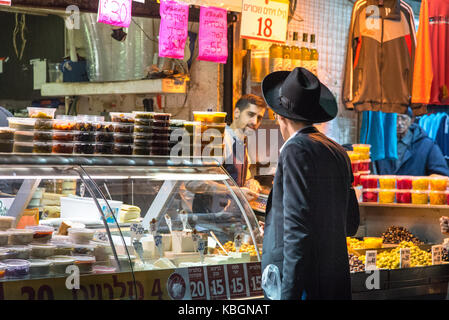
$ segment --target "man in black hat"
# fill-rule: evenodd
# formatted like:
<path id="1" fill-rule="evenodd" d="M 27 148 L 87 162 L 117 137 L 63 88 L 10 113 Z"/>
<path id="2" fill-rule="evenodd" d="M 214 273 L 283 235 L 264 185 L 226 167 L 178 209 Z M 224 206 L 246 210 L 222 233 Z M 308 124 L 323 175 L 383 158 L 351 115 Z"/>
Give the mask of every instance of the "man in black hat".
<path id="1" fill-rule="evenodd" d="M 280 271 L 282 287 L 280 299 L 351 299 L 351 288 L 346 237 L 355 234 L 359 225 L 359 213 L 357 199 L 352 187 L 353 177 L 349 158 L 342 147 L 318 131 L 312 124 L 329 121 L 337 115 L 338 109 L 334 96 L 312 73 L 303 68 L 295 68 L 292 72 L 280 71 L 269 74 L 262 82 L 262 90 L 266 103 L 276 114 L 285 143 L 282 147 L 274 180 L 273 188 L 268 201 L 263 246 L 262 266 L 263 270 L 270 264 L 277 266 Z"/>

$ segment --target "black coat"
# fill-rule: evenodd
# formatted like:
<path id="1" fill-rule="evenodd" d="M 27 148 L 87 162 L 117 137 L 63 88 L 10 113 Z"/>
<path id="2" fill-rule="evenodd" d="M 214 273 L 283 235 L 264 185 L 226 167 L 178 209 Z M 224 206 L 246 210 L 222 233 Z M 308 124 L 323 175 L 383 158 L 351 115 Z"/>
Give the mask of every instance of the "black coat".
<path id="1" fill-rule="evenodd" d="M 275 264 L 281 272 L 282 290 L 281 299 L 351 299 L 351 288 L 346 237 L 356 234 L 359 224 L 359 213 L 357 200 L 352 185 L 353 177 L 349 158 L 342 147 L 322 134 L 314 127 L 308 127 L 303 129 L 285 144 L 279 158 L 272 191 L 269 196 L 263 245 L 262 270 L 269 264 Z"/>

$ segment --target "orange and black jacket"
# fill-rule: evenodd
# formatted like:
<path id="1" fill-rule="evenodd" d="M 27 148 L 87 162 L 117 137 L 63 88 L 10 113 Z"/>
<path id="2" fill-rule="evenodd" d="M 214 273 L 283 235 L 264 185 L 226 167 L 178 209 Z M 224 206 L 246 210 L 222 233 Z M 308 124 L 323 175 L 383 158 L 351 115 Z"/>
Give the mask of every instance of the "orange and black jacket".
<path id="1" fill-rule="evenodd" d="M 378 111 L 394 113 L 405 113 L 411 101 L 414 60 L 416 41 L 414 18 L 412 9 L 405 1 L 395 0 L 359 0 L 354 4 L 349 32 L 343 88 L 343 101 L 346 107 L 358 111 Z M 414 114 L 421 113 L 414 110 Z"/>

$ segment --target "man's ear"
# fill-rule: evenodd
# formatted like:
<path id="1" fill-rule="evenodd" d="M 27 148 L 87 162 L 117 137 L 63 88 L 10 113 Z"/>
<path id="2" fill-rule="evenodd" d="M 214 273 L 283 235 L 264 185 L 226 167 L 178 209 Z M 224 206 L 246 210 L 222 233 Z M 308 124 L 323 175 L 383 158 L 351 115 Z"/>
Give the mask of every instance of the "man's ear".
<path id="1" fill-rule="evenodd" d="M 240 110 L 239 108 L 235 108 L 234 111 L 234 119 L 238 119 L 240 116 L 241 111 Z"/>

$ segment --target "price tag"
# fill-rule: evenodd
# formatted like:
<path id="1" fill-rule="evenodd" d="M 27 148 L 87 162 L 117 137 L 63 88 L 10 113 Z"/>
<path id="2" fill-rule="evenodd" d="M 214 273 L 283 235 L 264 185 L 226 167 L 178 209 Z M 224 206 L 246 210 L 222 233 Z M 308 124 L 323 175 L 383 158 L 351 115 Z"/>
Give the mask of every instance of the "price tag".
<path id="1" fill-rule="evenodd" d="M 241 38 L 261 40 L 282 43 L 286 41 L 289 6 L 289 0 L 243 0 L 242 7 Z"/>
<path id="2" fill-rule="evenodd" d="M 150 232 L 153 236 L 153 238 L 156 234 L 156 227 L 157 229 L 156 222 L 157 222 L 156 219 L 152 219 L 150 223 L 150 226 L 149 230 Z"/>
<path id="3" fill-rule="evenodd" d="M 98 9 L 97 22 L 126 28 L 129 27 L 131 20 L 132 0 L 99 0 Z"/>
<path id="4" fill-rule="evenodd" d="M 401 248 L 400 251 L 400 268 L 408 268 L 410 267 L 410 263 L 411 257 L 410 248 Z"/>
<path id="5" fill-rule="evenodd" d="M 11 0 L 0 0 L 0 5 L 9 6 L 11 6 Z"/>
<path id="6" fill-rule="evenodd" d="M 183 59 L 186 40 L 188 35 L 188 22 L 189 6 L 190 5 L 174 1 L 170 1 L 160 0 L 160 15 L 161 19 L 159 33 L 159 56 L 178 59 Z"/>
<path id="7" fill-rule="evenodd" d="M 432 248 L 432 265 L 438 265 L 442 263 L 442 245 L 433 245 Z"/>
<path id="8" fill-rule="evenodd" d="M 172 224 L 170 216 L 167 214 L 165 214 L 165 220 L 170 232 L 171 234 L 172 232 Z"/>
<path id="9" fill-rule="evenodd" d="M 142 225 L 139 223 L 132 223 L 130 226 L 130 228 L 131 238 L 139 240 L 141 239 L 144 233 L 144 229 Z"/>
<path id="10" fill-rule="evenodd" d="M 187 213 L 182 213 L 182 211 L 179 215 L 183 226 L 183 230 L 184 232 L 187 228 L 188 217 Z"/>
<path id="11" fill-rule="evenodd" d="M 200 12 L 200 21 L 198 42 L 199 44 L 199 51 L 198 60 L 209 61 L 226 64 L 228 55 L 227 45 L 227 12 L 225 9 L 210 7 L 201 7 Z"/>
<path id="12" fill-rule="evenodd" d="M 207 274 L 209 287 L 210 297 L 211 300 L 222 300 L 227 299 L 227 292 L 225 276 L 225 270 L 223 265 L 219 265 L 215 266 L 207 266 Z"/>
<path id="13" fill-rule="evenodd" d="M 234 246 L 237 253 L 240 252 L 240 248 L 242 244 L 242 238 L 243 240 L 242 234 L 239 233 L 235 235 L 234 240 Z"/>
<path id="14" fill-rule="evenodd" d="M 96 231 L 93 238 L 94 240 L 99 241 L 105 242 L 108 241 L 108 238 L 105 232 Z"/>
<path id="15" fill-rule="evenodd" d="M 263 290 L 261 286 L 262 273 L 261 270 L 261 264 L 259 263 L 247 263 L 246 265 L 247 269 L 248 279 L 249 284 L 250 296 L 256 296 L 263 295 Z"/>
<path id="16" fill-rule="evenodd" d="M 232 298 L 247 297 L 247 287 L 245 279 L 245 273 L 243 264 L 226 264 L 227 269 L 228 279 L 228 284 L 230 292 L 230 296 L 232 300 Z"/>
<path id="17" fill-rule="evenodd" d="M 367 250 L 365 254 L 365 270 L 375 270 L 377 269 L 376 265 L 377 255 L 377 251 L 375 250 Z"/>
<path id="18" fill-rule="evenodd" d="M 158 250 L 160 257 L 161 258 L 163 257 L 163 253 L 162 240 L 162 236 L 160 235 L 155 235 L 154 238 L 155 244 Z"/>
<path id="19" fill-rule="evenodd" d="M 189 267 L 188 269 L 190 288 L 191 299 L 194 300 L 207 300 L 206 283 L 205 278 L 204 271 L 203 267 Z"/>

